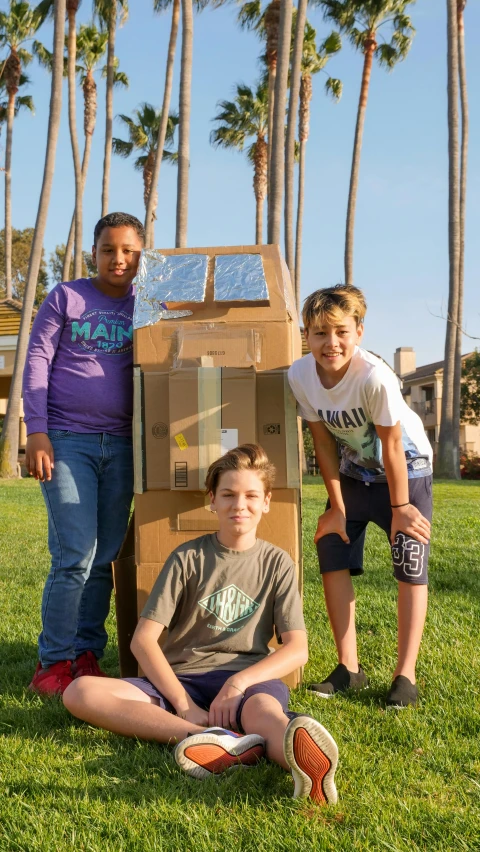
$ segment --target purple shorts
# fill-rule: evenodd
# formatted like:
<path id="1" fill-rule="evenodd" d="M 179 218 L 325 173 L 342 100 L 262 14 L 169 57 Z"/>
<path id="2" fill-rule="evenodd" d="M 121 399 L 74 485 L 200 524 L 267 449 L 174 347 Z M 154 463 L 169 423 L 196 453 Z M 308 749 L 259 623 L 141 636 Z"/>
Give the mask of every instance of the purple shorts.
<path id="1" fill-rule="evenodd" d="M 348 569 L 352 576 L 363 574 L 363 554 L 366 528 L 369 522 L 373 522 L 386 532 L 390 540 L 392 516 L 388 483 L 368 483 L 340 474 L 341 489 L 346 511 L 346 531 L 351 543 L 344 543 L 338 534 L 328 534 L 316 542 L 321 574 Z M 399 531 L 391 548 L 393 565 L 393 574 L 397 580 L 411 584 L 425 585 L 428 581 L 428 573 L 427 569 L 430 545 L 425 545 Z M 430 522 L 432 518 L 432 476 L 409 478 L 409 500 Z M 330 506 L 329 500 L 326 509 Z"/>
<path id="2" fill-rule="evenodd" d="M 228 678 L 239 672 L 220 670 L 216 670 L 198 674 L 180 674 L 176 675 L 188 694 L 197 705 L 205 710 L 209 710 L 210 705 L 221 689 Z M 284 713 L 288 712 L 289 690 L 285 683 L 279 679 L 273 679 L 261 683 L 255 684 L 247 688 L 244 696 L 237 710 L 237 723 L 239 730 L 243 730 L 241 726 L 241 715 L 245 702 L 252 696 L 256 694 L 265 694 L 273 696 L 280 704 Z M 160 707 L 175 715 L 176 711 L 172 705 L 147 678 L 143 677 L 123 678 L 123 680 L 132 684 L 137 687 L 150 697 L 158 699 Z"/>

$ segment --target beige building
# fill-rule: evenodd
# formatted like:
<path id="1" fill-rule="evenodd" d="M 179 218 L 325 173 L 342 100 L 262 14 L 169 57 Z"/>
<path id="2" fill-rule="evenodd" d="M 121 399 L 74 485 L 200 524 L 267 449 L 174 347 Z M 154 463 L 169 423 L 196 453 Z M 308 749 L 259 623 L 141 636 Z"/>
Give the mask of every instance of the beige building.
<path id="1" fill-rule="evenodd" d="M 19 330 L 22 306 L 20 301 L 9 299 L 0 300 L 0 419 L 5 415 L 12 377 Z M 26 432 L 23 420 L 23 409 L 21 405 L 20 436 L 20 449 L 24 449 L 26 440 Z"/>
<path id="2" fill-rule="evenodd" d="M 444 361 L 439 361 L 416 368 L 416 353 L 412 347 L 398 347 L 394 355 L 394 367 L 395 371 L 402 381 L 403 385 L 402 393 L 407 403 L 421 418 L 427 435 L 436 454 L 437 450 L 441 419 L 441 409 Z M 460 449 L 480 456 L 480 427 L 469 424 L 460 424 Z M 465 360 L 472 352 L 461 357 Z"/>

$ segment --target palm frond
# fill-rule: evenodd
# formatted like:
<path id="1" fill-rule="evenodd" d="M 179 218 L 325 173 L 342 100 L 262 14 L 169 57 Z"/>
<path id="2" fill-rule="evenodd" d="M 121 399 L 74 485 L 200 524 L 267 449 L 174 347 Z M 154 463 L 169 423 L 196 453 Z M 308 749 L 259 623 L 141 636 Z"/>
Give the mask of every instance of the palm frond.
<path id="1" fill-rule="evenodd" d="M 337 78 L 328 77 L 328 78 L 325 84 L 325 89 L 326 93 L 332 97 L 334 101 L 338 102 L 340 100 L 343 90 L 343 84 L 341 80 Z"/>
<path id="2" fill-rule="evenodd" d="M 126 158 L 132 153 L 134 147 L 132 142 L 128 142 L 115 137 L 112 140 L 112 148 L 113 152 L 119 156 Z"/>

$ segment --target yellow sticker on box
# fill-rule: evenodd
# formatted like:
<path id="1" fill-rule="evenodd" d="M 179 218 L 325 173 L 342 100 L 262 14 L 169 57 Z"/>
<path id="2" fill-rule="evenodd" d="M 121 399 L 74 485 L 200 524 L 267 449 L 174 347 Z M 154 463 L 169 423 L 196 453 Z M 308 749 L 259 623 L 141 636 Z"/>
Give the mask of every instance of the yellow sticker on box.
<path id="1" fill-rule="evenodd" d="M 184 450 L 188 448 L 188 444 L 183 434 L 181 433 L 180 433 L 174 436 L 174 437 L 177 444 L 180 450 Z"/>

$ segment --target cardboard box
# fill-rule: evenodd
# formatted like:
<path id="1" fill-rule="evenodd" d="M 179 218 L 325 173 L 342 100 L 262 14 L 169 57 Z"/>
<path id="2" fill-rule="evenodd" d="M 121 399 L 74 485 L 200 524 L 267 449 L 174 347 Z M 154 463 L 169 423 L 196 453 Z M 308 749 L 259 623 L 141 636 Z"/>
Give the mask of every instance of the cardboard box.
<path id="1" fill-rule="evenodd" d="M 184 347 L 188 337 L 188 346 L 194 343 L 186 331 L 191 327 L 198 334 L 203 327 L 213 338 L 212 346 L 208 342 L 208 333 L 205 338 L 205 352 L 225 352 L 225 355 L 206 355 L 213 358 L 212 366 L 248 366 L 253 353 L 257 370 L 288 368 L 295 359 L 301 357 L 301 341 L 294 296 L 289 277 L 277 245 L 260 246 L 160 249 L 162 255 L 169 257 L 173 255 L 207 255 L 209 259 L 205 298 L 202 302 L 168 302 L 168 309 L 189 311 L 190 315 L 177 319 L 162 319 L 157 323 L 134 329 L 134 363 L 140 365 L 143 371 L 170 370 L 178 359 L 199 357 Z M 219 302 L 214 299 L 214 269 L 216 256 L 235 255 L 261 255 L 269 299 L 262 302 L 243 301 Z M 238 345 L 229 336 L 230 327 L 255 333 L 254 343 L 248 345 L 248 333 Z M 227 348 L 230 355 L 235 348 L 234 363 L 227 362 Z M 226 332 L 221 335 L 222 327 Z"/>
<path id="2" fill-rule="evenodd" d="M 135 548 L 134 537 L 134 517 L 132 516 L 125 538 L 116 560 L 112 563 L 116 616 L 120 671 L 121 677 L 135 677 L 138 673 L 138 664 L 130 648 L 130 644 L 138 621 L 137 610 L 137 570 L 134 552 Z"/>
<path id="3" fill-rule="evenodd" d="M 257 373 L 252 369 L 206 368 L 173 370 L 168 373 L 144 372 L 135 367 L 134 384 L 134 423 L 135 493 L 140 494 L 146 491 L 171 489 L 188 491 L 202 489 L 208 464 L 228 449 L 246 442 L 259 442 L 277 469 L 275 488 L 300 488 L 300 473 L 298 423 L 295 400 L 289 386 L 286 370 L 268 371 Z M 211 406 L 210 421 L 197 415 L 207 395 L 205 389 L 206 377 L 213 375 L 215 405 Z M 176 482 L 176 473 L 184 474 L 186 465 L 187 477 Z"/>
<path id="4" fill-rule="evenodd" d="M 138 566 L 145 566 L 155 564 L 163 564 L 175 547 L 204 533 L 218 531 L 218 522 L 216 516 L 209 509 L 210 504 L 207 496 L 203 492 L 157 491 L 135 496 L 135 552 Z M 269 513 L 264 515 L 258 529 L 258 536 L 287 551 L 294 563 L 299 565 L 301 552 L 300 491 L 292 489 L 279 489 L 274 491 Z M 150 591 L 151 586 L 142 587 L 143 578 L 138 573 L 138 588 Z"/>
<path id="5" fill-rule="evenodd" d="M 256 374 L 254 369 L 208 368 L 171 370 L 169 376 L 170 449 L 170 490 L 197 491 L 203 489 L 209 465 L 227 451 L 247 442 L 256 443 L 256 399 L 255 390 Z"/>

